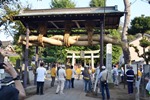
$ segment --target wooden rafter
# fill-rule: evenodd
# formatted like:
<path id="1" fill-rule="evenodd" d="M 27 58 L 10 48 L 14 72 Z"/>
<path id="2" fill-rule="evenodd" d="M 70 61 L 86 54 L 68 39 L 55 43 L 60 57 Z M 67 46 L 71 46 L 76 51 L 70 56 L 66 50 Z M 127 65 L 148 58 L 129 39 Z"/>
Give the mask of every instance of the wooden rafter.
<path id="1" fill-rule="evenodd" d="M 74 21 L 77 27 L 77 28 L 81 28 L 78 22 L 79 21 Z"/>
<path id="2" fill-rule="evenodd" d="M 57 29 L 59 29 L 59 27 L 52 21 L 49 22 Z"/>

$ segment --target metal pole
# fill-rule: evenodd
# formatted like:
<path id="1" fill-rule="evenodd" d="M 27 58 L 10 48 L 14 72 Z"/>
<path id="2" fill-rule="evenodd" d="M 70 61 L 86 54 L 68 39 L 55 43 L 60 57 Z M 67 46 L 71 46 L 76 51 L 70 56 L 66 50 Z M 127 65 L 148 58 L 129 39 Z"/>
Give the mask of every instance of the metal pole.
<path id="1" fill-rule="evenodd" d="M 100 22 L 101 26 L 100 41 L 100 69 L 102 65 L 103 67 L 103 22 Z"/>
<path id="2" fill-rule="evenodd" d="M 136 100 L 137 100 L 141 99 L 139 98 L 140 90 L 139 92 L 140 84 L 140 80 L 138 78 L 138 62 L 137 65 L 137 75 L 136 86 L 137 90 L 136 88 L 137 91 L 135 92 L 137 92 L 135 96 Z"/>
<path id="3" fill-rule="evenodd" d="M 143 86 L 142 84 L 143 88 L 143 91 L 142 89 L 143 93 L 143 96 L 145 99 L 146 95 L 146 91 L 145 93 L 146 89 L 145 91 L 146 84 L 145 77 L 146 73 L 145 72 L 145 67 L 147 66 L 143 65 L 143 74 L 144 72 L 143 79 Z"/>
<path id="4" fill-rule="evenodd" d="M 126 73 L 125 72 L 126 72 L 125 67 L 127 66 L 124 65 L 123 67 L 124 71 L 124 78 L 123 76 L 124 83 L 123 81 L 124 85 L 124 90 L 125 88 L 125 83 L 126 85 L 125 81 L 126 83 L 126 78 L 125 77 Z"/>
<path id="5" fill-rule="evenodd" d="M 27 27 L 26 34 L 26 42 L 25 55 L 25 65 L 24 78 L 24 85 L 23 83 L 25 89 L 27 86 L 27 74 L 28 60 L 28 55 L 29 41 L 29 31 L 30 33 L 29 28 L 27 24 L 26 29 Z"/>

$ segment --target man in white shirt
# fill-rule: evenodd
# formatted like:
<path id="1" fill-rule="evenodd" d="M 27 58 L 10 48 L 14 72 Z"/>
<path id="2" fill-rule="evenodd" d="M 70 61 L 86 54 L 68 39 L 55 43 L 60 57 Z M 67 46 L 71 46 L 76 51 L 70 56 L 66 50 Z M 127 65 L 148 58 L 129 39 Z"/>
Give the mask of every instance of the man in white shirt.
<path id="1" fill-rule="evenodd" d="M 65 94 L 63 92 L 64 88 L 65 78 L 66 78 L 65 65 L 61 65 L 59 70 L 58 73 L 58 83 L 56 91 L 56 93 L 57 95 L 60 91 L 60 94 Z"/>
<path id="2" fill-rule="evenodd" d="M 45 77 L 47 73 L 45 67 L 44 69 L 44 64 L 45 63 L 41 62 L 39 67 L 38 67 L 36 71 L 37 77 L 37 89 L 36 93 L 42 95 L 43 95 L 43 89 L 44 85 Z"/>

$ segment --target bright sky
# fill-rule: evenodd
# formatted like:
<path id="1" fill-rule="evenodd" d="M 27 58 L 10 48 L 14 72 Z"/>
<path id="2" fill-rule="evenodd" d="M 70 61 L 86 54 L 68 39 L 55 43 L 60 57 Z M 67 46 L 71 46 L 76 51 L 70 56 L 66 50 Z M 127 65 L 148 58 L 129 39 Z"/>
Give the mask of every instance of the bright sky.
<path id="1" fill-rule="evenodd" d="M 135 19 L 134 18 L 142 15 L 143 13 L 146 16 L 150 16 L 150 4 L 149 4 L 143 1 L 146 1 L 144 0 L 128 0 L 130 1 L 132 5 L 131 6 L 131 19 Z M 51 7 L 49 6 L 51 1 L 52 0 L 21 0 L 24 5 L 27 1 L 30 5 L 31 4 L 32 9 L 46 9 Z M 124 11 L 124 5 L 123 0 L 107 0 L 106 5 L 107 6 L 111 6 L 118 5 L 118 10 L 120 11 Z M 89 2 L 92 0 L 71 0 L 74 1 L 77 7 L 87 7 L 89 6 Z M 5 40 L 13 40 L 12 37 L 7 37 L 4 35 L 3 34 L 1 38 L 0 36 L 0 40 L 4 41 Z M 124 19 L 122 18 L 121 20 L 123 21 Z"/>

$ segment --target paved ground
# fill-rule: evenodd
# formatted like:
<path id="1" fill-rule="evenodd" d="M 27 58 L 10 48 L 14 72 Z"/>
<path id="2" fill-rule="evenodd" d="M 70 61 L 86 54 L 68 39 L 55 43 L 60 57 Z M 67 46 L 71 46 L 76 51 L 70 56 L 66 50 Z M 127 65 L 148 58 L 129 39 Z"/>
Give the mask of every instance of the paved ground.
<path id="1" fill-rule="evenodd" d="M 50 76 L 47 77 L 49 77 L 47 81 L 46 80 L 45 85 L 44 89 L 45 87 L 44 95 L 36 95 L 35 92 L 36 90 L 36 86 L 32 85 L 28 86 L 28 88 L 26 88 L 27 97 L 26 100 L 101 100 L 101 94 L 97 95 L 99 96 L 94 96 L 90 94 L 88 96 L 86 95 L 88 94 L 84 93 L 83 88 L 83 80 L 75 80 L 75 87 L 74 89 L 66 90 L 64 91 L 65 95 L 55 94 L 56 88 L 57 87 L 55 83 L 55 87 L 51 88 L 50 89 L 50 84 L 51 80 Z M 124 88 L 123 84 L 118 85 L 120 86 L 115 86 L 114 88 L 110 89 L 110 96 L 111 96 L 110 100 L 136 100 L 135 98 L 135 94 L 130 95 L 128 94 L 127 93 L 127 85 L 125 89 Z M 142 96 L 140 100 L 150 100 L 150 95 L 148 98 L 143 99 L 143 98 Z M 32 80 L 34 79 L 33 75 L 29 75 L 31 76 L 33 76 L 29 78 Z M 31 84 L 33 84 L 33 81 L 31 81 Z M 32 72 L 29 73 L 32 74 Z M 139 93 L 142 94 L 142 93 L 143 92 Z"/>
<path id="2" fill-rule="evenodd" d="M 56 88 L 56 86 L 52 88 L 49 87 L 50 81 L 47 81 L 45 85 L 45 88 L 44 95 L 36 95 L 34 91 L 32 94 L 31 96 L 31 94 L 29 95 L 28 96 L 26 100 L 101 100 L 101 95 L 97 96 L 98 97 L 93 97 L 93 95 L 91 96 L 86 96 L 86 93 L 84 93 L 83 88 L 83 81 L 81 80 L 75 80 L 75 88 L 73 89 L 65 90 L 64 93 L 66 93 L 62 95 L 58 94 L 55 94 Z M 123 85 L 119 85 L 121 86 L 117 86 L 112 89 L 110 89 L 110 91 L 111 99 L 109 100 L 135 100 L 134 98 L 134 94 L 132 95 L 128 95 L 127 93 L 127 89 L 125 89 L 124 90 Z M 29 90 L 33 90 L 32 88 Z"/>
<path id="3" fill-rule="evenodd" d="M 30 97 L 25 100 L 98 100 L 98 98 L 94 98 L 85 96 L 86 95 L 83 91 L 83 84 L 82 80 L 77 81 L 76 79 L 75 83 L 75 87 L 74 89 L 70 89 L 64 90 L 64 94 L 63 95 L 61 94 L 55 94 L 56 88 L 58 86 L 56 86 L 52 88 L 48 88 L 48 89 L 44 91 L 44 95 L 36 95 L 28 96 Z"/>

